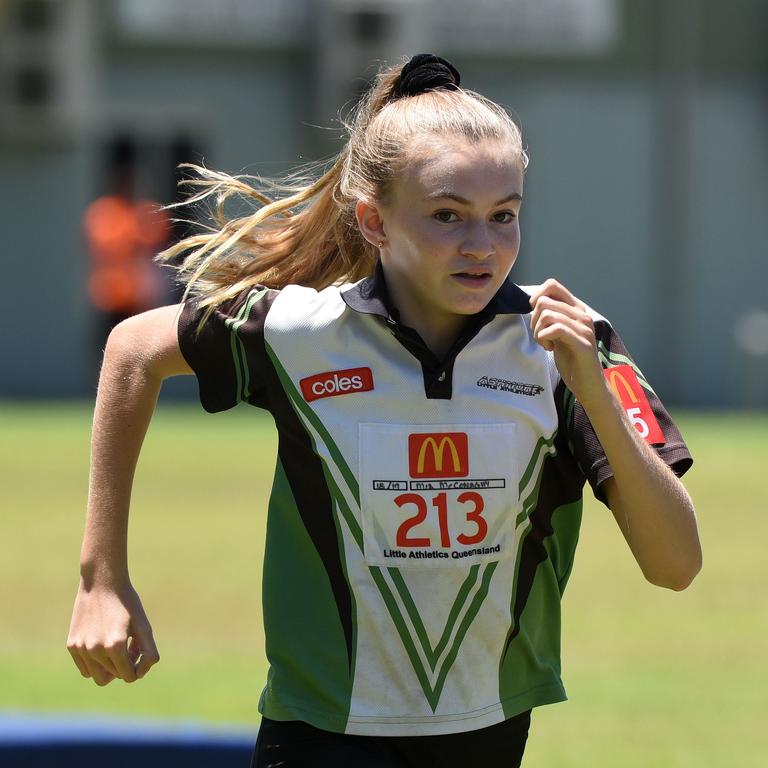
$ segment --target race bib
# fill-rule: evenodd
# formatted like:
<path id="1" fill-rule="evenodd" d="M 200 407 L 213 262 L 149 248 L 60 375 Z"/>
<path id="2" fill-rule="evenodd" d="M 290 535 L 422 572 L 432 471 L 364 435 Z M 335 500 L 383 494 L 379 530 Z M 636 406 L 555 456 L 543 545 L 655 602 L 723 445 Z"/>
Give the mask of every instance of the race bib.
<path id="1" fill-rule="evenodd" d="M 519 510 L 518 487 L 519 477 L 515 459 L 515 424 L 417 426 L 367 423 L 360 425 L 360 490 L 365 560 L 369 565 L 424 568 L 495 561 L 514 554 L 515 518 Z"/>

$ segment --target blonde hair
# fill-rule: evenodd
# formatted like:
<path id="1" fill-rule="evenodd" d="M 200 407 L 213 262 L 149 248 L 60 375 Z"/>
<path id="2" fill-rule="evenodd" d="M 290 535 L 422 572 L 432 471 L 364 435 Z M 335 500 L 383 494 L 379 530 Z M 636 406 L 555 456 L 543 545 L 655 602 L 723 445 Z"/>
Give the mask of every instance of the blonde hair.
<path id="1" fill-rule="evenodd" d="M 372 272 L 379 251 L 358 232 L 354 209 L 358 199 L 386 202 L 393 183 L 407 161 L 407 148 L 419 135 L 464 136 L 470 143 L 490 139 L 505 141 L 524 169 L 528 161 L 519 127 L 501 106 L 475 92 L 457 88 L 429 90 L 414 96 L 394 97 L 402 65 L 381 69 L 372 87 L 346 124 L 349 140 L 329 165 L 318 164 L 277 181 L 248 176 L 233 176 L 188 164 L 198 177 L 182 182 L 199 190 L 180 205 L 216 201 L 211 208 L 212 226 L 171 246 L 156 257 L 160 263 L 171 263 L 186 286 L 185 297 L 196 296 L 201 306 L 208 307 L 202 322 L 221 303 L 258 284 L 274 288 L 295 284 L 321 289 L 335 283 L 359 280 Z M 236 199 L 256 208 L 245 215 L 231 218 L 224 209 Z"/>

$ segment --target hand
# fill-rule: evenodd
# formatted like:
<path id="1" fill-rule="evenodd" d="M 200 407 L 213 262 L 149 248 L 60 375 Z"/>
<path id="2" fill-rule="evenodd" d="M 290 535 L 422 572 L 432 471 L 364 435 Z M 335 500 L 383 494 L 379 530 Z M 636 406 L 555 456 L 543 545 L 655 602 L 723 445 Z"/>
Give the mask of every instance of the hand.
<path id="1" fill-rule="evenodd" d="M 130 683 L 143 677 L 159 659 L 151 628 L 138 595 L 129 582 L 119 589 L 88 584 L 82 579 L 73 611 L 67 647 L 76 665 L 83 676 L 92 678 L 97 685 L 104 686 L 118 678 Z"/>
<path id="2" fill-rule="evenodd" d="M 586 408 L 588 403 L 605 397 L 607 389 L 597 354 L 594 324 L 586 306 L 555 279 L 549 279 L 533 292 L 530 303 L 533 308 L 531 324 L 535 339 L 545 350 L 554 351 L 555 363 L 566 385 Z"/>

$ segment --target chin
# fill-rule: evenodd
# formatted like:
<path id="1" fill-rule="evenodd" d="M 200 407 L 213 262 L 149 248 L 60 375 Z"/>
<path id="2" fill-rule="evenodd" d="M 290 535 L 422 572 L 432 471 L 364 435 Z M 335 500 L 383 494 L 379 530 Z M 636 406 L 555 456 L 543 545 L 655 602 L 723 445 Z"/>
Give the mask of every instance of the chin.
<path id="1" fill-rule="evenodd" d="M 470 302 L 463 302 L 452 309 L 452 312 L 457 315 L 466 316 L 474 315 L 482 311 L 490 301 L 491 297 L 485 300 L 474 300 Z"/>

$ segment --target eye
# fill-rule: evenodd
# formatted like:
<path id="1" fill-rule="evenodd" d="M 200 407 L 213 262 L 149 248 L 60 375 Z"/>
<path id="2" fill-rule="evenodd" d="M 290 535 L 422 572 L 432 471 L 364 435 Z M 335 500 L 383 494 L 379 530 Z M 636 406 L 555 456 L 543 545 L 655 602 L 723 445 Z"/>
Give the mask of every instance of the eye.
<path id="1" fill-rule="evenodd" d="M 452 211 L 448 210 L 444 210 L 434 213 L 434 218 L 439 221 L 443 223 L 452 223 L 458 221 L 458 217 L 456 213 Z"/>
<path id="2" fill-rule="evenodd" d="M 494 214 L 493 218 L 496 222 L 505 224 L 514 222 L 518 215 L 513 211 L 502 211 Z"/>

